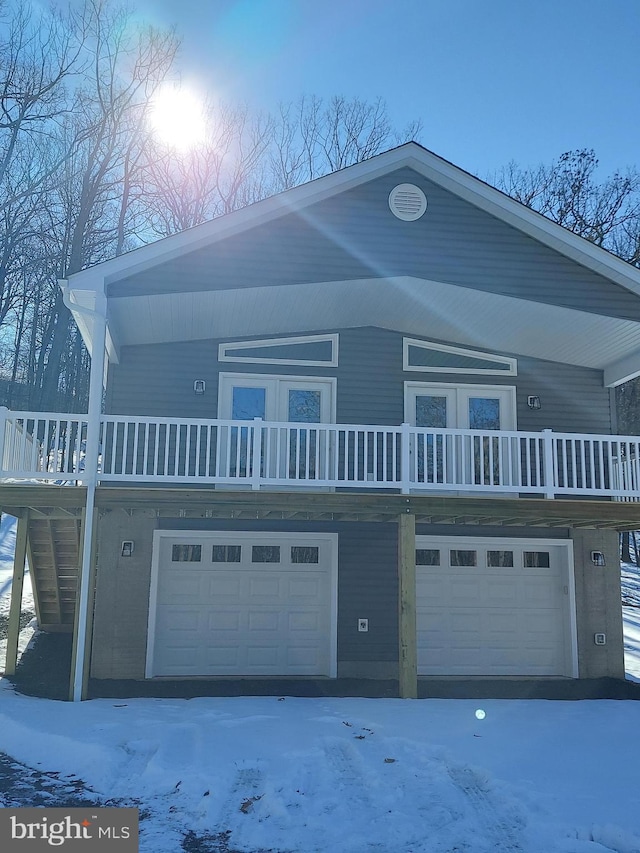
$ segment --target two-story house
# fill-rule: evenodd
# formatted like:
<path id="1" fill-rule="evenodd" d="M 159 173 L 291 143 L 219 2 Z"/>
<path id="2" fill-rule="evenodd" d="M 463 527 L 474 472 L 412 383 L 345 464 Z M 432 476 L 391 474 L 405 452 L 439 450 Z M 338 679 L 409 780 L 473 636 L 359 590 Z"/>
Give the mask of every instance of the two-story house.
<path id="1" fill-rule="evenodd" d="M 640 373 L 640 272 L 417 145 L 409 144 L 77 274 L 61 284 L 92 357 L 91 394 L 87 416 L 3 411 L 0 427 L 1 505 L 20 518 L 14 589 L 19 590 L 24 554 L 29 551 L 42 627 L 74 632 L 73 698 L 100 693 L 101 680 L 212 678 L 398 679 L 401 696 L 413 696 L 441 677 L 581 679 L 624 676 L 617 531 L 640 524 L 640 448 L 636 438 L 616 436 L 613 387 Z"/>

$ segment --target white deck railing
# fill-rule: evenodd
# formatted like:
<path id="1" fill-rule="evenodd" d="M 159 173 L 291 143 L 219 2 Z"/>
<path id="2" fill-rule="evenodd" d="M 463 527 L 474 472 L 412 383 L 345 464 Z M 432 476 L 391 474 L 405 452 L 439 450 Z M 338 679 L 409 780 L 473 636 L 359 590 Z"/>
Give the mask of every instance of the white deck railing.
<path id="1" fill-rule="evenodd" d="M 100 457 L 97 475 L 99 482 L 235 485 L 245 488 L 280 487 L 383 489 L 444 493 L 507 494 L 601 496 L 624 500 L 640 500 L 640 437 L 563 433 L 420 428 L 404 424 L 399 426 L 283 423 L 255 421 L 209 420 L 103 415 L 100 424 Z M 88 425 L 86 416 L 46 413 L 1 411 L 0 416 L 0 479 L 71 482 L 85 479 L 85 448 Z"/>

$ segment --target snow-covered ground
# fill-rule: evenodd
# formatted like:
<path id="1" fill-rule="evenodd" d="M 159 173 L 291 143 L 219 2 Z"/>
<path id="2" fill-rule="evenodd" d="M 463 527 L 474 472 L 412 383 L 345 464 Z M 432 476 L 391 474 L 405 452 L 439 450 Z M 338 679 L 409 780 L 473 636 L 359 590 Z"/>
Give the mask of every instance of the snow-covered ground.
<path id="1" fill-rule="evenodd" d="M 640 569 L 636 565 L 623 563 L 621 567 L 622 595 L 624 627 L 625 663 L 626 676 L 629 680 L 640 682 Z"/>
<path id="2" fill-rule="evenodd" d="M 83 780 L 102 801 L 136 802 L 143 811 L 140 848 L 143 853 L 180 853 L 187 832 L 203 840 L 228 832 L 229 850 L 308 853 L 507 853 L 640 853 L 640 737 L 640 703 L 632 701 L 520 701 L 316 699 L 281 697 L 204 698 L 188 700 L 94 700 L 74 705 L 17 695 L 5 679 L 0 683 L 0 750 L 29 766 L 56 776 Z M 634 565 L 623 567 L 627 658 L 630 675 L 640 678 L 639 575 Z M 6 558 L 0 573 L 0 588 L 6 592 L 10 574 Z M 0 806 L 17 801 L 8 790 L 0 796 Z M 1 528 L 2 542 L 10 543 L 10 535 Z M 211 843 L 200 850 L 223 849 Z"/>

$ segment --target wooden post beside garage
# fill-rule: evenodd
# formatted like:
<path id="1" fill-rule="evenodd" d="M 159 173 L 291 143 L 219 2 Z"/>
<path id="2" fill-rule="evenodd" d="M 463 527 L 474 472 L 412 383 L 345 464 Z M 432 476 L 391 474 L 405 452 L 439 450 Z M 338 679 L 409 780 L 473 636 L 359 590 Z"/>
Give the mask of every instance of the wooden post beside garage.
<path id="1" fill-rule="evenodd" d="M 24 515 L 19 518 L 17 525 L 14 567 L 12 583 L 10 607 L 7 637 L 7 645 L 5 665 L 5 675 L 14 675 L 16 668 L 19 638 L 21 609 L 27 546 L 28 522 L 28 511 L 25 511 Z"/>
<path id="2" fill-rule="evenodd" d="M 398 592 L 399 612 L 398 616 L 399 634 L 399 694 L 401 698 L 417 698 L 417 649 L 416 614 L 415 515 L 408 513 L 398 517 L 398 573 L 399 587 Z"/>

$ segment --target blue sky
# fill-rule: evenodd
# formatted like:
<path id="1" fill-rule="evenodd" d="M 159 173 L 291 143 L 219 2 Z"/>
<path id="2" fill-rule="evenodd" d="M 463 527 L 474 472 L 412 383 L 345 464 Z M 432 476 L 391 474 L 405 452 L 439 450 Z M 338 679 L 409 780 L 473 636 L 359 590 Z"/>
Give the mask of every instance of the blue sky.
<path id="1" fill-rule="evenodd" d="M 227 101 L 247 101 L 256 108 L 271 109 L 280 101 L 296 100 L 302 94 L 384 97 L 394 124 L 400 128 L 414 117 L 423 120 L 422 144 L 482 178 L 512 159 L 523 165 L 547 162 L 568 149 L 586 147 L 595 148 L 604 172 L 639 164 L 638 141 L 640 134 L 640 0 L 295 0 L 139 0 L 137 13 L 158 25 L 175 24 L 185 40 L 181 65 L 185 77 Z"/>

